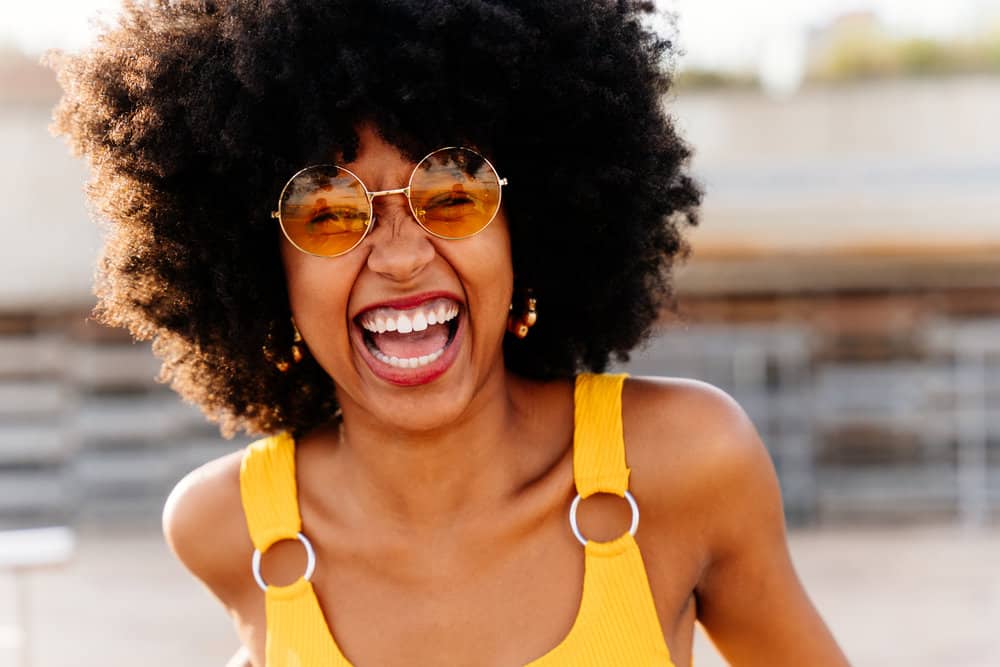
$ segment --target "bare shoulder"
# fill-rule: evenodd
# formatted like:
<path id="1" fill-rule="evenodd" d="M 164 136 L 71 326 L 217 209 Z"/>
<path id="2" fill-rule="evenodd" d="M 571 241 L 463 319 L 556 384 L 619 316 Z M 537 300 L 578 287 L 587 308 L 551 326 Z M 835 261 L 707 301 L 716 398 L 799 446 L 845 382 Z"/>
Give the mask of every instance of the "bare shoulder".
<path id="1" fill-rule="evenodd" d="M 746 435 L 753 427 L 744 411 L 732 397 L 721 389 L 703 381 L 683 378 L 655 377 L 635 377 L 628 380 L 623 391 L 623 409 L 626 428 L 631 427 L 637 436 L 642 437 L 649 432 L 662 432 L 666 427 L 672 432 L 680 428 L 687 436 L 709 443 L 721 437 L 729 441 L 733 435 Z"/>
<path id="2" fill-rule="evenodd" d="M 177 483 L 165 503 L 162 519 L 163 532 L 168 545 L 179 561 L 227 607 L 232 606 L 239 595 L 247 590 L 249 567 L 236 567 L 236 560 L 253 551 L 244 518 L 240 495 L 239 473 L 243 449 L 207 462 L 189 473 Z"/>
<path id="3" fill-rule="evenodd" d="M 624 433 L 634 489 L 662 509 L 661 516 L 681 514 L 689 521 L 696 521 L 700 526 L 706 549 L 716 552 L 725 544 L 731 544 L 735 536 L 726 534 L 736 530 L 763 528 L 780 533 L 784 531 L 779 489 L 772 461 L 751 420 L 741 406 L 723 390 L 702 381 L 676 378 L 634 378 L 626 383 L 623 398 Z M 751 517 L 755 518 L 757 526 L 747 525 Z M 757 512 L 747 512 L 751 505 Z"/>
<path id="4" fill-rule="evenodd" d="M 665 479 L 678 475 L 681 465 L 685 477 L 734 473 L 748 466 L 758 468 L 763 463 L 770 468 L 770 459 L 751 420 L 741 406 L 726 392 L 706 382 L 679 378 L 634 378 L 627 381 L 623 394 L 623 420 L 631 467 L 649 471 L 651 475 Z"/>
<path id="5" fill-rule="evenodd" d="M 770 456 L 745 411 L 724 391 L 702 382 L 676 379 L 637 379 L 627 382 L 623 396 L 623 415 L 628 461 L 632 471 L 632 487 L 638 501 L 655 510 L 644 515 L 652 522 L 653 547 L 657 547 L 656 535 L 670 535 L 672 544 L 683 543 L 700 565 L 693 587 L 698 619 L 729 664 L 781 666 L 806 665 L 844 667 L 849 664 L 797 578 L 787 546 L 779 483 Z"/>

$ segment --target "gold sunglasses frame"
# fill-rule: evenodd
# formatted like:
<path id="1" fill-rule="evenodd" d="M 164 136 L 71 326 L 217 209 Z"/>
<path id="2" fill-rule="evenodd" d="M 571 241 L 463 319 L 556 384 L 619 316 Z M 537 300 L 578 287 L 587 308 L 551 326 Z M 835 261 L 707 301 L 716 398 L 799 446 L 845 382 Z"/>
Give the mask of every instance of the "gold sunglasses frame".
<path id="1" fill-rule="evenodd" d="M 271 212 L 271 218 L 279 220 L 279 226 L 286 239 L 299 251 L 317 257 L 337 257 L 349 253 L 361 244 L 375 226 L 376 218 L 372 201 L 377 197 L 402 194 L 406 197 L 413 218 L 423 230 L 435 237 L 447 240 L 459 240 L 472 237 L 480 233 L 490 225 L 499 212 L 502 201 L 503 187 L 508 184 L 508 179 L 500 177 L 499 173 L 491 161 L 477 151 L 463 146 L 447 146 L 432 151 L 417 161 L 405 187 L 378 191 L 370 191 L 360 177 L 352 171 L 342 166 L 329 163 L 314 164 L 301 169 L 291 176 L 282 189 L 278 201 L 278 209 Z M 369 207 L 369 221 L 363 233 L 356 243 L 342 252 L 332 255 L 323 255 L 311 252 L 298 245 L 289 235 L 281 219 L 281 203 L 288 188 L 299 175 L 311 169 L 329 167 L 346 172 L 358 182 L 366 193 Z M 482 159 L 496 177 L 498 185 L 498 199 L 495 210 L 490 218 L 482 228 L 469 235 L 453 237 L 436 233 L 426 227 L 420 220 L 414 208 L 410 195 L 413 179 L 422 163 L 435 154 L 451 150 L 467 151 Z"/>

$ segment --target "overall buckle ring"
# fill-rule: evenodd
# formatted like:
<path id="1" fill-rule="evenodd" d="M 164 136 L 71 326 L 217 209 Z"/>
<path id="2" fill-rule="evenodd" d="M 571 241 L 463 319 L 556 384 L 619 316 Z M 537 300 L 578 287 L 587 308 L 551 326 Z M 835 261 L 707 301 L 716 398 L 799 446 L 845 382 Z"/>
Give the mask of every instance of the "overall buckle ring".
<path id="1" fill-rule="evenodd" d="M 569 521 L 574 535 L 579 542 L 586 547 L 588 540 L 581 534 L 577 521 L 577 511 L 582 498 L 578 492 L 571 504 L 569 512 Z M 631 493 L 627 490 L 624 490 L 624 497 L 628 502 L 630 506 L 632 514 L 632 518 L 629 533 L 634 537 L 636 533 L 639 521 L 639 511 L 637 503 Z"/>
<path id="2" fill-rule="evenodd" d="M 306 581 L 310 580 L 315 568 L 316 559 L 314 550 L 310 541 L 306 538 L 302 532 L 298 532 L 296 537 L 302 544 L 306 550 L 307 556 L 307 564 L 305 573 L 303 577 Z M 268 584 L 264 580 L 260 572 L 262 555 L 260 549 L 255 549 L 252 558 L 252 569 L 253 575 L 259 587 L 266 592 L 268 588 Z"/>

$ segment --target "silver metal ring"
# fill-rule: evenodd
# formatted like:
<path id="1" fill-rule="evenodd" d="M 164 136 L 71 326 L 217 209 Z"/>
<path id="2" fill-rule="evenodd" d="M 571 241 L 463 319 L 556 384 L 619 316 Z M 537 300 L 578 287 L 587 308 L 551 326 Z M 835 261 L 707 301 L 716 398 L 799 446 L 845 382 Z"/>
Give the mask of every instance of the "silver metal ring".
<path id="1" fill-rule="evenodd" d="M 315 568 L 316 559 L 314 550 L 310 541 L 306 538 L 302 532 L 298 532 L 296 536 L 306 550 L 307 556 L 307 564 L 305 573 L 302 577 L 308 581 L 310 580 Z M 252 558 L 252 569 L 253 575 L 259 587 L 266 592 L 268 585 L 264 580 L 260 571 L 262 555 L 259 549 L 255 549 Z"/>
<path id="2" fill-rule="evenodd" d="M 586 546 L 588 542 L 581 533 L 577 521 L 577 510 L 582 499 L 579 492 L 572 502 L 569 513 L 569 519 L 572 531 L 575 536 L 582 545 Z M 631 508 L 632 514 L 632 519 L 629 532 L 632 536 L 635 536 L 639 521 L 639 511 L 638 506 L 634 498 L 627 489 L 624 493 L 624 497 L 628 502 Z"/>

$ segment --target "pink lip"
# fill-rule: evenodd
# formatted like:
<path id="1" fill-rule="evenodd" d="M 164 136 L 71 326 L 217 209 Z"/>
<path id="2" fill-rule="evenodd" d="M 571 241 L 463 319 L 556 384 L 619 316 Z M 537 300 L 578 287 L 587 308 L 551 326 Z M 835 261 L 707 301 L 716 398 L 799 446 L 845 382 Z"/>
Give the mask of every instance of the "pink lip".
<path id="1" fill-rule="evenodd" d="M 370 310 L 381 307 L 392 308 L 398 310 L 405 310 L 414 308 L 430 300 L 441 298 L 447 298 L 452 300 L 459 304 L 463 303 L 462 299 L 453 293 L 445 291 L 432 291 L 408 296 L 376 303 L 369 304 L 360 310 L 353 316 L 354 318 Z"/>
<path id="2" fill-rule="evenodd" d="M 445 373 L 455 361 L 466 330 L 466 321 L 464 307 L 460 313 L 457 330 L 451 342 L 437 360 L 418 368 L 397 368 L 384 363 L 375 358 L 368 349 L 361 328 L 356 322 L 352 322 L 351 337 L 355 347 L 373 374 L 380 379 L 398 386 L 409 387 L 430 383 Z M 368 305 L 355 315 L 355 319 L 361 314 L 374 308 L 387 307 L 402 310 L 413 308 L 427 301 L 439 298 L 447 298 L 462 303 L 453 293 L 439 291 L 420 294 Z"/>

